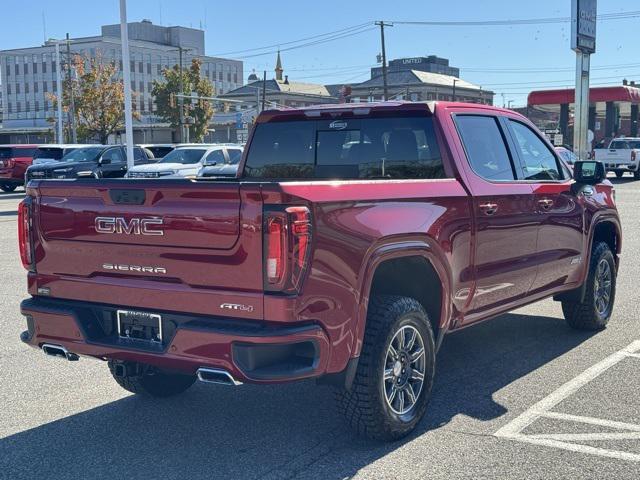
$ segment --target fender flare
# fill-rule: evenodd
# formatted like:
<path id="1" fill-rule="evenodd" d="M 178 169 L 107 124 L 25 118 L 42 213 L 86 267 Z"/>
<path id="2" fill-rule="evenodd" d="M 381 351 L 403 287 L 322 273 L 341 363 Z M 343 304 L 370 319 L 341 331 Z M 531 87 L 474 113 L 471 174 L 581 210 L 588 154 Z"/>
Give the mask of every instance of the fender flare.
<path id="1" fill-rule="evenodd" d="M 443 335 L 448 330 L 451 317 L 452 305 L 450 301 L 452 284 L 450 267 L 446 260 L 446 256 L 435 240 L 421 235 L 419 236 L 387 239 L 383 239 L 372 246 L 365 256 L 358 277 L 358 287 L 359 297 L 353 315 L 355 321 L 354 332 L 354 344 L 352 348 L 352 356 L 358 357 L 362 347 L 366 323 L 367 311 L 373 279 L 378 266 L 385 261 L 395 259 L 418 256 L 423 257 L 429 263 L 436 273 L 442 286 L 441 303 L 441 309 L 439 321 L 439 333 L 436 342 L 436 350 L 441 343 Z"/>

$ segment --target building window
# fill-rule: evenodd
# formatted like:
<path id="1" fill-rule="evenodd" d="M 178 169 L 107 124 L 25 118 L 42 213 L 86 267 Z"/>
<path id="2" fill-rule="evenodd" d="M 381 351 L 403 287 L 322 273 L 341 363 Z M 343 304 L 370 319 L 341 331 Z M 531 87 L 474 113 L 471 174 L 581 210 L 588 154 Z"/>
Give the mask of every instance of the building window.
<path id="1" fill-rule="evenodd" d="M 47 93 L 48 92 L 47 87 L 47 82 L 45 81 L 43 81 L 43 93 Z"/>
<path id="2" fill-rule="evenodd" d="M 25 103 L 25 112 L 30 113 L 30 102 L 27 100 Z"/>
<path id="3" fill-rule="evenodd" d="M 24 75 L 28 75 L 28 65 L 26 62 L 23 67 L 23 71 Z"/>
<path id="4" fill-rule="evenodd" d="M 218 73 L 218 79 L 220 82 L 223 81 L 223 73 L 224 72 L 220 71 Z"/>
<path id="5" fill-rule="evenodd" d="M 57 91 L 57 82 L 58 81 L 54 80 L 52 82 L 52 91 L 55 92 Z"/>
<path id="6" fill-rule="evenodd" d="M 139 92 L 143 93 L 144 91 L 144 82 L 140 81 L 139 84 Z"/>
<path id="7" fill-rule="evenodd" d="M 11 95 L 11 83 L 8 83 L 7 86 L 7 94 L 10 95 Z"/>
<path id="8" fill-rule="evenodd" d="M 34 102 L 34 111 L 37 112 L 39 111 L 39 102 L 40 101 L 36 100 Z"/>
<path id="9" fill-rule="evenodd" d="M 54 73 L 56 73 L 56 67 L 57 69 L 56 63 L 57 62 L 53 61 L 52 60 L 51 65 L 52 66 L 51 71 Z M 44 67 L 43 70 L 44 72 Z"/>
<path id="10" fill-rule="evenodd" d="M 147 86 L 147 90 L 150 94 L 152 91 L 152 82 L 148 82 Z"/>
<path id="11" fill-rule="evenodd" d="M 38 93 L 39 89 L 38 86 L 38 82 L 36 82 L 38 81 L 34 82 L 34 93 Z"/>
<path id="12" fill-rule="evenodd" d="M 29 93 L 29 83 L 26 83 L 24 84 L 25 88 L 24 90 L 26 95 L 27 94 Z"/>
<path id="13" fill-rule="evenodd" d="M 131 81 L 131 90 L 134 91 L 135 91 L 135 82 L 133 81 Z"/>
<path id="14" fill-rule="evenodd" d="M 143 63 L 144 62 L 140 61 L 138 63 L 138 69 L 139 73 L 144 73 Z"/>
<path id="15" fill-rule="evenodd" d="M 37 64 L 38 63 L 34 62 L 32 67 L 33 73 L 33 74 L 37 74 L 38 73 Z"/>
<path id="16" fill-rule="evenodd" d="M 15 75 L 20 75 L 19 64 L 16 63 L 15 66 Z"/>
<path id="17" fill-rule="evenodd" d="M 8 113 L 12 113 L 12 104 L 13 103 L 9 102 L 7 104 L 7 109 Z"/>
<path id="18" fill-rule="evenodd" d="M 135 72 L 135 62 L 134 60 L 130 60 L 130 70 L 131 72 Z"/>
<path id="19" fill-rule="evenodd" d="M 20 85 L 21 84 L 17 83 L 15 85 L 15 90 L 16 94 L 20 94 Z"/>
<path id="20" fill-rule="evenodd" d="M 149 98 L 148 101 L 148 112 L 152 112 L 153 110 L 153 103 L 151 98 Z"/>
<path id="21" fill-rule="evenodd" d="M 42 73 L 47 73 L 47 64 L 44 60 L 42 63 Z"/>
<path id="22" fill-rule="evenodd" d="M 237 85 L 238 81 L 238 74 L 236 73 L 234 73 L 233 78 L 234 83 L 236 83 Z"/>
<path id="23" fill-rule="evenodd" d="M 147 62 L 147 74 L 151 75 L 151 63 L 149 62 Z"/>

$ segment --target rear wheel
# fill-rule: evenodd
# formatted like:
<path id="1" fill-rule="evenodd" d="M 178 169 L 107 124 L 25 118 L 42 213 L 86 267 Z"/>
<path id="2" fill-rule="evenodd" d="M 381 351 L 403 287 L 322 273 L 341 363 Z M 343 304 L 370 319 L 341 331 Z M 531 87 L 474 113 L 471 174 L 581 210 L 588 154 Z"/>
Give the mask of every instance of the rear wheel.
<path id="1" fill-rule="evenodd" d="M 614 304 L 616 284 L 616 268 L 613 255 L 607 243 L 601 242 L 594 245 L 591 256 L 584 299 L 582 303 L 562 301 L 563 312 L 566 320 L 572 328 L 584 330 L 600 330 L 605 328 L 611 316 Z"/>
<path id="2" fill-rule="evenodd" d="M 109 359 L 108 364 L 111 374 L 119 385 L 126 390 L 133 393 L 153 397 L 167 397 L 179 394 L 187 390 L 196 380 L 197 376 L 164 372 L 150 368 L 143 365 L 131 362 L 117 362 Z"/>
<path id="3" fill-rule="evenodd" d="M 378 440 L 396 440 L 410 433 L 425 414 L 434 376 L 435 360 L 434 338 L 428 317 L 421 305 L 413 298 L 383 295 L 372 298 L 370 303 L 364 342 L 352 388 L 337 392 L 336 397 L 338 407 L 349 423 L 359 434 Z"/>
<path id="4" fill-rule="evenodd" d="M 0 188 L 3 192 L 8 193 L 10 193 L 16 190 L 17 186 L 18 185 L 1 185 Z"/>
<path id="5" fill-rule="evenodd" d="M 640 169 L 635 171 L 633 173 L 634 180 L 640 180 Z"/>

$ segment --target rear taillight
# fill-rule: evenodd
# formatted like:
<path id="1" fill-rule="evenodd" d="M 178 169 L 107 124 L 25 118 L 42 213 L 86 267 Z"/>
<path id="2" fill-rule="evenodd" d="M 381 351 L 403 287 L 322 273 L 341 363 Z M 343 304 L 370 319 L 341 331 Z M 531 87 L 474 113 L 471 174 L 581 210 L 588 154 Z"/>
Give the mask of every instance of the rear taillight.
<path id="1" fill-rule="evenodd" d="M 19 204 L 18 213 L 18 237 L 20 257 L 24 268 L 30 271 L 35 271 L 32 235 L 31 197 L 27 197 Z"/>
<path id="2" fill-rule="evenodd" d="M 265 279 L 265 290 L 292 293 L 299 292 L 303 277 L 308 267 L 312 233 L 310 212 L 308 208 L 303 206 L 292 206 L 290 207 L 277 207 L 265 209 L 265 230 L 264 240 L 265 263 L 264 267 Z"/>
<path id="3" fill-rule="evenodd" d="M 8 160 L 4 160 L 4 167 L 9 168 L 14 168 L 15 166 L 16 161 L 13 159 L 6 159 Z"/>

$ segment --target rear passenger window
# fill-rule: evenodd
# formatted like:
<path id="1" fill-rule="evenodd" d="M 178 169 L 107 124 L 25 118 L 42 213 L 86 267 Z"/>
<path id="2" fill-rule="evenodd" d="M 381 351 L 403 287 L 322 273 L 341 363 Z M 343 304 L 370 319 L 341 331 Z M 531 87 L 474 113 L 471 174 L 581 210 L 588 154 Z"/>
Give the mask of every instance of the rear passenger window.
<path id="1" fill-rule="evenodd" d="M 557 160 L 555 156 L 547 146 L 533 130 L 527 126 L 517 121 L 509 120 L 515 139 L 518 152 L 523 171 L 523 178 L 526 180 L 558 180 L 563 178 L 558 166 Z"/>
<path id="2" fill-rule="evenodd" d="M 515 180 L 515 173 L 502 134 L 495 117 L 470 115 L 459 115 L 454 118 L 465 149 L 468 160 L 475 173 L 485 179 L 493 181 L 498 180 Z"/>
<path id="3" fill-rule="evenodd" d="M 228 149 L 227 152 L 228 152 L 229 160 L 229 164 L 238 164 L 241 158 L 242 154 L 242 150 L 238 149 Z"/>

